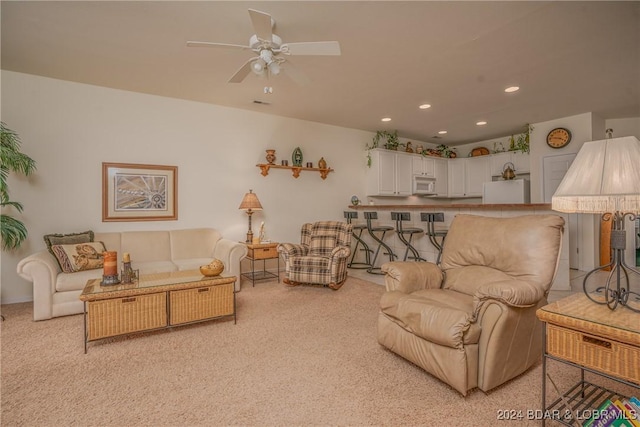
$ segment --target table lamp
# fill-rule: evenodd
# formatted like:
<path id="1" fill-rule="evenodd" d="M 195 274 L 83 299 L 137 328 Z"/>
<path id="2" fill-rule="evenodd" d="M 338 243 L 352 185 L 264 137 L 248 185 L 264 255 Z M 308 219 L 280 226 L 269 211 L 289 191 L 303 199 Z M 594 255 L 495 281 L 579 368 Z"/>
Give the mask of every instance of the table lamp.
<path id="1" fill-rule="evenodd" d="M 629 299 L 640 301 L 640 293 L 631 291 L 629 277 L 629 273 L 640 275 L 640 271 L 628 265 L 624 258 L 626 243 L 625 221 L 635 221 L 640 215 L 640 141 L 632 136 L 611 139 L 611 130 L 607 128 L 607 139 L 584 143 L 552 198 L 552 210 L 569 213 L 601 213 L 603 220 L 612 215 L 611 247 L 613 260 L 608 264 L 597 267 L 586 275 L 583 282 L 583 289 L 588 298 L 597 304 L 606 304 L 612 311 L 619 305 L 624 306 L 636 312 L 640 310 L 628 305 Z M 600 286 L 593 292 L 589 292 L 587 282 L 594 272 L 611 268 L 604 286 Z M 623 282 L 622 275 L 626 281 L 626 288 Z"/>
<path id="2" fill-rule="evenodd" d="M 251 227 L 251 217 L 254 211 L 263 209 L 255 193 L 254 194 L 250 188 L 249 193 L 245 194 L 243 199 L 239 207 L 240 210 L 245 210 L 248 216 L 248 230 L 246 239 L 246 243 L 252 243 L 253 237 L 253 233 Z"/>

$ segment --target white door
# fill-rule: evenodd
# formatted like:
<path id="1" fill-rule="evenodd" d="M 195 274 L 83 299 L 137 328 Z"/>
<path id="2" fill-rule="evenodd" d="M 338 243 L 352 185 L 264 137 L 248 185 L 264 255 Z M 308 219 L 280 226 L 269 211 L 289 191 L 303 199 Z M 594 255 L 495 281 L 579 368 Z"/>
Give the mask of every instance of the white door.
<path id="1" fill-rule="evenodd" d="M 571 154 L 552 156 L 547 156 L 543 158 L 543 180 L 544 202 L 551 203 L 551 199 L 572 163 L 576 155 L 576 153 Z M 580 269 L 579 248 L 578 238 L 580 226 L 580 216 L 576 214 L 569 214 L 567 228 L 569 235 L 569 267 L 575 269 Z"/>
<path id="2" fill-rule="evenodd" d="M 551 203 L 552 197 L 569 168 L 577 154 L 573 153 L 571 154 L 552 156 L 547 156 L 543 158 L 543 180 L 544 202 L 547 203 Z"/>

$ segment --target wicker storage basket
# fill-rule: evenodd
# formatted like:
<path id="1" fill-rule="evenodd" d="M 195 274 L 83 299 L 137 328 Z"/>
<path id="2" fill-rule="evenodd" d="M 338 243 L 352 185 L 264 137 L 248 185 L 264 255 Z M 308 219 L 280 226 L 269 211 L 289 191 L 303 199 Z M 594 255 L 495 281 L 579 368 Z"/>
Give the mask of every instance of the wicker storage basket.
<path id="1" fill-rule="evenodd" d="M 551 354 L 581 365 L 598 370 L 616 377 L 640 384 L 640 349 L 626 344 L 596 336 L 583 333 L 551 324 L 547 324 L 547 352 Z"/>
<path id="2" fill-rule="evenodd" d="M 234 283 L 218 285 L 182 290 L 170 291 L 170 325 L 176 325 L 211 318 L 234 314 Z"/>
<path id="3" fill-rule="evenodd" d="M 165 327 L 167 324 L 166 293 L 155 293 L 130 297 L 87 302 L 87 309 L 90 314 L 88 318 L 88 340 L 94 340 L 129 333 Z"/>

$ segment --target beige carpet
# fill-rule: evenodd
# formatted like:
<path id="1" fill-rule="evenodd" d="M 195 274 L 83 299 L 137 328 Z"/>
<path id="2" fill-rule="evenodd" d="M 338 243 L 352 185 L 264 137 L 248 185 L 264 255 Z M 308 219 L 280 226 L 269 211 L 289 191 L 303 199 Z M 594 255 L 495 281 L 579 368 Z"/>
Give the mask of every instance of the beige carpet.
<path id="1" fill-rule="evenodd" d="M 499 410 L 510 409 L 521 411 L 540 409 L 541 365 L 488 394 L 476 390 L 466 398 L 420 369 L 381 347 L 376 340 L 377 304 L 384 287 L 351 277 L 339 291 L 307 286 L 289 288 L 274 281 L 256 283 L 254 288 L 246 284 L 238 295 L 238 322 L 222 320 L 130 337 L 90 343 L 88 355 L 83 354 L 82 314 L 33 323 L 31 303 L 1 306 L 6 319 L 1 325 L 1 394 L 1 426 L 103 426 L 260 425 L 390 425 L 487 426 L 495 424 Z M 578 371 L 555 363 L 549 370 L 559 385 L 569 385 L 578 378 Z M 524 419 L 519 425 L 540 425 L 537 421 Z"/>

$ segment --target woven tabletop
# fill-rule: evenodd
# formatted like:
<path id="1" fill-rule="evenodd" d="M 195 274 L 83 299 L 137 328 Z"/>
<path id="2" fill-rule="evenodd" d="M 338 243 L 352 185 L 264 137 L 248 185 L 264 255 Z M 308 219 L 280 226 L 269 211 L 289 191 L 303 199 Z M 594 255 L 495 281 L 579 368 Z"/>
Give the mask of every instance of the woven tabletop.
<path id="1" fill-rule="evenodd" d="M 640 314 L 619 305 L 615 310 L 611 310 L 605 305 L 597 304 L 592 301 L 583 293 L 578 293 L 562 299 L 541 308 L 536 313 L 538 317 L 542 321 L 599 336 L 603 336 L 617 341 L 631 344 L 636 346 L 640 345 Z"/>

